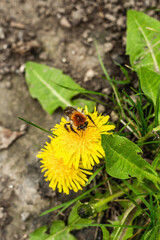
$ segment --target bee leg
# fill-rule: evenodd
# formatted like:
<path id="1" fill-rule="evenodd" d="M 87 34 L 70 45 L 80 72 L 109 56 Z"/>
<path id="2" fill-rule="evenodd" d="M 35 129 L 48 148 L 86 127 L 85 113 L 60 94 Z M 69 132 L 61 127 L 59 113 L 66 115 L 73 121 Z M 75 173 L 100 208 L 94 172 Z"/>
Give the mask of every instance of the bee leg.
<path id="1" fill-rule="evenodd" d="M 82 129 L 85 130 L 86 129 L 88 125 L 88 121 L 86 121 L 85 124 L 84 124 Z"/>
<path id="2" fill-rule="evenodd" d="M 82 112 L 84 115 L 84 109 L 82 107 Z"/>
<path id="3" fill-rule="evenodd" d="M 64 127 L 69 133 L 69 129 L 67 125 L 70 125 L 70 123 L 66 123 L 65 125 L 64 123 Z"/>
<path id="4" fill-rule="evenodd" d="M 93 124 L 97 127 L 95 123 L 91 117 L 90 115 L 86 115 Z"/>
<path id="5" fill-rule="evenodd" d="M 70 126 L 70 130 L 75 133 L 79 135 L 74 129 L 71 123 L 66 123 L 65 125 L 64 123 L 64 128 L 69 132 L 68 124 Z"/>
<path id="6" fill-rule="evenodd" d="M 70 127 L 71 131 L 72 131 L 77 134 L 79 135 L 73 128 L 72 124 L 70 124 Z"/>

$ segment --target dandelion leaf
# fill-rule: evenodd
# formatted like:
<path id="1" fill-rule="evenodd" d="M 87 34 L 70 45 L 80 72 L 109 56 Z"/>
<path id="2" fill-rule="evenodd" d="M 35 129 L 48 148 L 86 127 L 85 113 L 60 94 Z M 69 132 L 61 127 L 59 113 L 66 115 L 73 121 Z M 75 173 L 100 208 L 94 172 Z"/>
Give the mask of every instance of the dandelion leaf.
<path id="1" fill-rule="evenodd" d="M 61 220 L 56 220 L 54 221 L 53 221 L 51 226 L 50 229 L 50 234 L 55 234 L 59 232 L 60 231 L 65 228 L 65 222 Z"/>
<path id="2" fill-rule="evenodd" d="M 41 239 L 42 240 L 46 240 L 47 239 L 49 235 L 46 233 L 47 229 L 47 226 L 45 225 L 37 229 L 32 233 L 29 235 L 29 240 L 37 240 Z"/>
<path id="3" fill-rule="evenodd" d="M 69 233 L 69 227 L 65 226 L 65 225 L 64 221 L 60 220 L 56 220 L 54 221 L 53 221 L 48 232 L 50 233 L 48 234 L 46 234 L 47 230 L 47 226 L 46 225 L 41 227 L 37 229 L 32 233 L 31 232 L 29 240 L 65 240 L 63 239 L 72 240 L 76 240 L 76 239 L 73 235 Z"/>
<path id="4" fill-rule="evenodd" d="M 139 77 L 142 89 L 145 95 L 149 97 L 153 102 L 156 109 L 156 99 L 158 92 L 158 87 L 160 83 L 160 50 L 159 52 L 160 46 L 160 22 L 157 20 L 146 15 L 146 14 L 132 10 L 128 10 L 127 15 L 127 41 L 126 52 L 130 58 L 130 62 L 133 68 L 137 73 Z M 160 107 L 158 113 L 159 123 L 160 121 Z"/>
<path id="5" fill-rule="evenodd" d="M 105 153 L 106 170 L 108 174 L 116 178 L 122 179 L 126 179 L 132 177 L 136 177 L 140 182 L 144 179 L 148 179 L 156 184 L 160 183 L 160 179 L 157 175 L 152 166 L 138 154 L 142 152 L 140 148 L 135 144 L 126 138 L 121 136 L 115 135 L 114 136 L 110 135 L 106 136 L 107 135 L 102 135 L 102 145 L 104 149 Z"/>
<path id="6" fill-rule="evenodd" d="M 132 10 L 128 10 L 127 15 L 127 43 L 126 52 L 130 57 L 130 61 L 133 68 L 137 70 L 141 67 L 146 67 L 153 70 L 157 72 L 160 72 L 160 50 L 159 52 L 160 44 L 160 23 L 158 20 L 154 19 L 143 13 Z"/>
<path id="7" fill-rule="evenodd" d="M 158 104 L 159 104 L 158 114 L 158 119 L 160 124 L 160 97 L 158 99 L 159 103 L 157 103 L 157 95 L 159 94 L 160 95 L 158 92 L 160 88 L 159 89 L 160 83 L 160 74 L 155 72 L 154 71 L 149 69 L 145 67 L 141 67 L 139 70 L 139 76 L 141 80 L 141 86 L 145 95 L 153 101 L 155 107 L 156 109 L 156 104 Z"/>
<path id="8" fill-rule="evenodd" d="M 88 112 L 92 112 L 96 104 L 95 102 L 85 99 L 79 98 L 78 99 L 74 99 L 72 102 L 74 106 L 78 106 L 84 109 L 85 107 L 86 105 L 88 109 Z"/>
<path id="9" fill-rule="evenodd" d="M 26 81 L 28 85 L 30 93 L 33 98 L 37 98 L 40 103 L 44 109 L 45 110 L 50 114 L 52 114 L 59 106 L 63 109 L 67 106 L 71 106 L 75 104 L 73 104 L 71 99 L 79 93 L 79 92 L 82 88 L 77 84 L 68 76 L 62 73 L 62 71 L 58 69 L 49 67 L 45 65 L 32 62 L 27 62 L 26 65 Z M 77 91 L 67 89 L 67 88 L 71 88 L 69 87 L 71 87 Z M 61 86 L 66 86 L 64 87 Z"/>

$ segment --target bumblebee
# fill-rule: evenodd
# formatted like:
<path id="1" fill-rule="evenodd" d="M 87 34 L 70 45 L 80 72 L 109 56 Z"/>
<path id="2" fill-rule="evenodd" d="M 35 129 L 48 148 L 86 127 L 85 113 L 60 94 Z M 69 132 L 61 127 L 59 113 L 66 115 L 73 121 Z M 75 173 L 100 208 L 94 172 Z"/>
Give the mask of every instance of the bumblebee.
<path id="1" fill-rule="evenodd" d="M 73 107 L 69 106 L 65 108 L 64 112 L 66 116 L 68 116 L 70 122 L 69 122 L 65 124 L 64 123 L 64 127 L 69 133 L 69 129 L 70 130 L 76 133 L 77 134 L 78 134 L 74 129 L 75 127 L 78 131 L 81 130 L 85 130 L 87 127 L 89 122 L 88 122 L 87 118 L 96 126 L 90 115 L 86 115 L 82 112 L 79 111 Z"/>

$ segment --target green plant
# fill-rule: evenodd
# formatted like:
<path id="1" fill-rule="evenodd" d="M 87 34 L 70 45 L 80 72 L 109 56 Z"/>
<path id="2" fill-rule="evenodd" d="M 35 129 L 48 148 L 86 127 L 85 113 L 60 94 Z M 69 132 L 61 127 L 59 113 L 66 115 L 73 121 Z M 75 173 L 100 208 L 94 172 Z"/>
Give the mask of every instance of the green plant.
<path id="1" fill-rule="evenodd" d="M 160 165 L 160 139 L 159 141 L 160 125 L 160 53 L 159 49 L 160 45 L 160 23 L 156 20 L 142 13 L 131 10 L 129 10 L 127 16 L 127 46 L 126 51 L 130 58 L 132 70 L 136 72 L 139 79 L 139 85 L 138 89 L 131 88 L 120 92 L 117 84 L 126 84 L 130 83 L 129 75 L 126 69 L 121 66 L 120 67 L 126 77 L 126 81 L 116 81 L 109 76 L 100 55 L 98 54 L 99 61 L 105 75 L 106 80 L 108 80 L 113 90 L 113 94 L 111 98 L 114 104 L 114 109 L 119 115 L 119 120 L 116 127 L 119 131 L 115 134 L 111 135 L 102 135 L 102 146 L 105 153 L 105 157 L 103 165 L 97 169 L 91 177 L 86 185 L 94 180 L 94 186 L 76 198 L 46 211 L 41 216 L 60 209 L 61 213 L 74 204 L 68 219 L 67 225 L 62 221 L 54 221 L 47 232 L 47 226 L 43 226 L 30 235 L 30 240 L 43 239 L 53 239 L 58 240 L 65 239 L 75 239 L 70 232 L 74 230 L 79 230 L 86 226 L 100 227 L 103 240 L 135 239 L 139 240 L 156 239 L 158 240 L 160 235 L 160 209 L 159 205 L 160 199 L 160 179 L 159 175 Z M 26 68 L 26 78 L 32 96 L 38 98 L 45 110 L 51 113 L 59 106 L 63 108 L 67 105 L 76 105 L 80 102 L 71 99 L 76 93 L 88 94 L 95 94 L 103 96 L 103 94 L 85 90 L 78 85 L 70 78 L 62 74 L 60 70 L 48 68 L 46 66 L 34 63 L 27 63 Z M 115 211 L 114 204 L 116 204 L 120 212 L 113 214 L 114 219 L 110 220 L 105 218 L 105 213 L 110 211 L 112 205 Z M 86 206 L 92 209 L 80 217 L 78 213 L 85 212 Z M 101 181 L 95 177 L 101 173 Z M 100 190 L 99 186 L 104 187 L 104 191 Z M 59 97 L 63 93 L 63 100 Z M 89 100 L 89 106 L 93 106 Z M 84 209 L 84 202 L 87 201 Z M 120 128 L 121 124 L 125 125 Z M 98 53 L 98 48 L 96 43 L 97 51 Z"/>

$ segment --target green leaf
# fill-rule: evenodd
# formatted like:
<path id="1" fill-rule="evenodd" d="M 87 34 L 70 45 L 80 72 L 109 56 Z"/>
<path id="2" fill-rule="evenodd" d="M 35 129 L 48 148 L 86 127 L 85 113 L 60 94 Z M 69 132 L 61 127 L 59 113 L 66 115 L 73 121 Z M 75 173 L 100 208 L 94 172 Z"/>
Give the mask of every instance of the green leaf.
<path id="1" fill-rule="evenodd" d="M 139 75 L 141 83 L 141 85 L 142 89 L 146 96 L 152 99 L 152 100 L 154 104 L 155 109 L 157 104 L 156 104 L 158 92 L 159 87 L 160 83 L 160 74 L 157 73 L 152 70 L 151 70 L 146 67 L 141 67 L 139 70 Z M 158 118 L 160 122 L 160 106 L 158 112 Z M 160 105 L 160 97 L 159 99 L 159 107 Z"/>
<path id="2" fill-rule="evenodd" d="M 153 223 L 152 229 L 148 230 L 150 231 L 145 232 L 142 239 L 145 240 L 149 240 L 147 239 L 152 240 L 159 240 L 160 238 L 160 222 L 159 215 L 157 219 L 155 219 L 154 225 Z M 159 210 L 157 206 L 157 211 L 155 212 L 159 213 Z"/>
<path id="3" fill-rule="evenodd" d="M 151 204 L 152 198 L 150 194 L 150 205 L 152 205 L 152 209 L 151 220 L 150 224 L 149 231 L 145 231 L 145 233 L 143 235 L 143 240 L 159 240 L 160 238 L 160 214 L 159 201 L 157 204 L 153 205 L 153 201 Z"/>
<path id="4" fill-rule="evenodd" d="M 147 239 L 152 240 L 159 240 L 160 238 L 159 239 L 160 227 L 159 226 L 155 226 L 153 229 L 148 231 L 145 235 L 144 237 L 143 235 L 143 240 L 149 240 Z"/>
<path id="5" fill-rule="evenodd" d="M 45 240 L 77 240 L 73 235 L 68 232 L 64 231 L 61 233 L 56 234 L 58 235 L 54 234 L 56 235 L 52 235 Z M 40 238 L 39 240 L 41 240 Z"/>
<path id="6" fill-rule="evenodd" d="M 153 131 L 158 132 L 160 131 L 160 125 L 156 126 L 158 127 L 153 128 Z"/>
<path id="7" fill-rule="evenodd" d="M 101 226 L 101 228 L 103 235 L 103 240 L 109 240 L 109 231 L 105 228 L 107 227 Z"/>
<path id="8" fill-rule="evenodd" d="M 159 49 L 160 45 L 160 22 L 155 19 L 152 18 L 141 12 L 139 12 L 132 10 L 128 10 L 127 15 L 127 45 L 126 52 L 130 57 L 130 61 L 132 66 L 136 71 L 141 67 L 146 67 L 156 72 L 160 72 L 160 53 Z"/>
<path id="9" fill-rule="evenodd" d="M 77 99 L 76 99 L 72 101 L 72 104 L 75 106 L 80 106 L 78 107 L 84 108 L 85 106 L 86 105 L 88 109 L 89 113 L 90 111 L 91 113 L 96 105 L 96 103 L 92 101 L 84 99 L 79 99 L 81 98 Z"/>
<path id="10" fill-rule="evenodd" d="M 156 112 L 156 119 L 155 124 L 157 127 L 159 118 L 160 123 L 160 107 L 159 109 L 155 106 L 160 106 L 160 97 L 156 104 L 156 99 L 158 95 L 158 87 L 160 83 L 160 50 L 159 52 L 160 44 L 160 22 L 150 17 L 143 13 L 132 10 L 128 10 L 127 15 L 127 45 L 126 52 L 130 57 L 130 61 L 132 66 L 138 74 L 143 92 L 153 101 Z"/>
<path id="11" fill-rule="evenodd" d="M 54 234 L 60 231 L 65 228 L 65 224 L 64 221 L 60 220 L 55 220 L 57 221 L 53 221 L 51 226 L 50 229 L 50 234 Z"/>
<path id="12" fill-rule="evenodd" d="M 61 213 L 65 210 L 70 206 L 79 200 L 81 200 L 87 198 L 88 198 L 88 197 L 90 193 L 91 192 L 98 188 L 99 187 L 104 184 L 105 181 L 101 181 L 100 183 L 96 185 L 92 188 L 91 188 L 87 191 L 86 191 L 79 196 L 74 199 L 67 202 L 63 203 L 48 210 L 40 214 L 40 216 L 42 216 L 47 214 L 58 209 L 62 208 L 61 212 L 60 210 Z"/>
<path id="13" fill-rule="evenodd" d="M 122 225 L 126 223 L 126 222 L 131 226 L 133 226 L 133 222 L 136 217 L 140 215 L 141 215 L 141 211 L 142 210 L 138 209 L 137 208 L 135 212 L 135 206 L 130 204 L 128 205 L 130 205 L 126 210 L 125 209 L 123 214 L 119 216 L 119 221 L 116 221 L 115 224 L 119 224 Z M 134 228 L 115 228 L 112 233 L 111 236 L 112 236 L 112 240 L 120 239 L 127 240 L 133 235 L 133 232 Z"/>
<path id="14" fill-rule="evenodd" d="M 82 88 L 77 84 L 68 76 L 62 73 L 62 71 L 58 69 L 49 67 L 45 65 L 32 62 L 27 62 L 26 65 L 26 81 L 29 87 L 29 90 L 32 97 L 38 99 L 44 109 L 50 114 L 52 114 L 58 107 L 62 107 L 63 110 L 66 106 L 73 106 L 73 104 L 71 100 L 75 95 L 77 95 Z M 67 87 L 73 86 L 71 87 L 77 89 L 77 91 L 69 90 L 57 85 L 57 84 L 61 84 Z"/>
<path id="15" fill-rule="evenodd" d="M 148 179 L 152 181 L 157 185 L 157 183 L 160 183 L 160 178 L 158 178 L 157 174 L 154 170 L 153 167 L 138 154 L 142 152 L 140 148 L 135 144 L 129 140 L 127 138 L 116 135 L 112 136 L 112 135 L 105 136 L 107 135 L 102 135 L 102 145 L 105 152 L 106 170 L 108 174 L 116 178 L 122 179 L 126 179 L 130 177 L 136 177 L 140 182 L 144 179 Z"/>
<path id="16" fill-rule="evenodd" d="M 35 230 L 35 231 L 28 236 L 30 237 L 29 240 L 46 240 L 47 239 L 49 235 L 47 233 L 46 235 L 47 228 L 46 224 L 45 226 L 43 226 Z"/>
<path id="17" fill-rule="evenodd" d="M 86 184 L 86 187 L 89 183 L 90 185 L 90 182 L 98 175 L 96 174 L 100 174 L 98 173 L 105 167 L 103 166 L 102 166 L 96 170 L 89 178 Z"/>
<path id="18" fill-rule="evenodd" d="M 157 153 L 155 158 L 152 163 L 153 168 L 156 169 L 157 166 L 159 166 L 160 160 L 160 148 L 158 152 L 159 153 Z"/>
<path id="19" fill-rule="evenodd" d="M 72 235 L 69 233 L 69 228 L 67 225 L 66 227 L 64 222 L 60 220 L 55 220 L 57 221 L 53 221 L 51 226 L 50 229 L 50 234 L 46 240 L 62 240 L 66 239 L 71 240 L 76 240 L 76 238 Z"/>
<path id="20" fill-rule="evenodd" d="M 155 127 L 157 127 L 159 122 L 160 122 L 160 82 L 158 87 L 156 100 L 155 113 Z"/>

